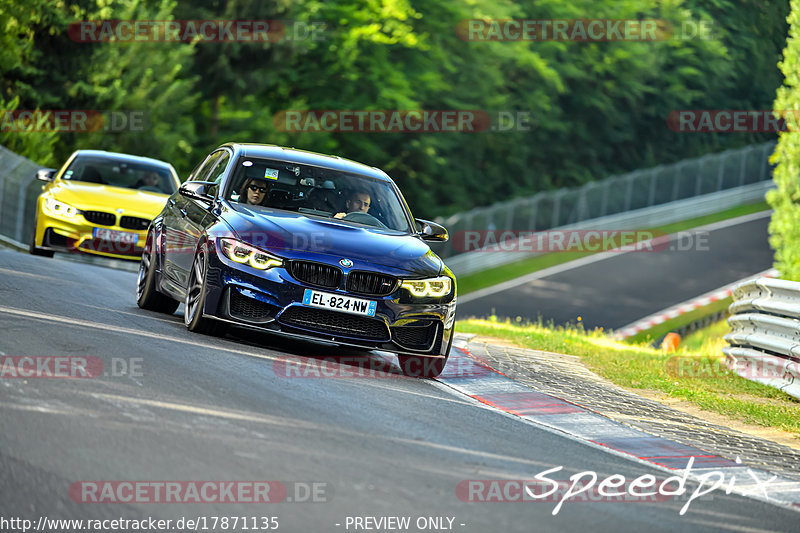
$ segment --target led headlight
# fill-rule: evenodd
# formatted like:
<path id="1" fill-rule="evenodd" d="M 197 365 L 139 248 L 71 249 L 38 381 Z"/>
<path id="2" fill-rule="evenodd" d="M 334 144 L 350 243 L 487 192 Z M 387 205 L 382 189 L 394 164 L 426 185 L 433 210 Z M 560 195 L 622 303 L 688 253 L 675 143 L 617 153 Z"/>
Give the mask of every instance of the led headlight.
<path id="1" fill-rule="evenodd" d="M 401 287 L 407 289 L 414 297 L 442 297 L 450 294 L 452 282 L 450 278 L 446 276 L 421 280 L 406 280 L 402 282 Z"/>
<path id="2" fill-rule="evenodd" d="M 80 214 L 81 211 L 70 205 L 56 200 L 52 198 L 48 198 L 44 200 L 43 208 L 46 213 L 51 216 L 57 216 L 70 218 Z"/>
<path id="3" fill-rule="evenodd" d="M 282 260 L 266 252 L 237 240 L 224 238 L 220 240 L 220 247 L 224 255 L 236 263 L 245 264 L 257 269 L 264 270 L 282 265 Z"/>

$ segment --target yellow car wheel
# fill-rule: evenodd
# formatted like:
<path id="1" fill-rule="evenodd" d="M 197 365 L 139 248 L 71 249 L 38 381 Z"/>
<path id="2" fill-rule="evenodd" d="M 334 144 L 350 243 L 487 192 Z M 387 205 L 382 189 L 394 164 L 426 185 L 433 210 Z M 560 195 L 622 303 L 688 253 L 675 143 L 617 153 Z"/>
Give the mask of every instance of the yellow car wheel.
<path id="1" fill-rule="evenodd" d="M 38 223 L 38 217 L 34 219 L 33 232 L 29 245 L 29 253 L 36 256 L 49 257 L 53 257 L 54 253 L 52 250 L 48 250 L 40 248 L 36 245 L 36 238 Z"/>

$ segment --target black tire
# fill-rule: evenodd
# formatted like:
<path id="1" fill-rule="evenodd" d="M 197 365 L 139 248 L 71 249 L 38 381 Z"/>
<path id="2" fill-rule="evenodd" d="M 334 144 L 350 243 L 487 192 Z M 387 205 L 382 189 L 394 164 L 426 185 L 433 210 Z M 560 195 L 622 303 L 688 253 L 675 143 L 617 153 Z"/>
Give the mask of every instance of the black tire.
<path id="1" fill-rule="evenodd" d="M 452 332 L 445 354 L 445 358 L 437 358 L 424 356 L 406 355 L 398 355 L 398 363 L 404 375 L 409 377 L 430 378 L 436 378 L 442 373 L 448 360 L 454 337 L 454 332 Z"/>
<path id="2" fill-rule="evenodd" d="M 145 248 L 140 263 L 136 293 L 138 306 L 143 309 L 170 314 L 174 313 L 180 303 L 158 291 L 155 286 L 155 255 L 153 252 L 154 245 L 153 240 L 153 232 L 149 232 L 146 239 Z"/>
<path id="3" fill-rule="evenodd" d="M 38 218 L 34 219 L 33 233 L 30 240 L 29 247 L 29 253 L 32 255 L 52 258 L 54 255 L 54 251 L 51 250 L 47 250 L 37 247 L 35 243 L 38 222 Z"/>
<path id="4" fill-rule="evenodd" d="M 186 299 L 184 309 L 184 321 L 189 331 L 210 335 L 223 335 L 227 329 L 226 324 L 220 322 L 213 319 L 202 316 L 206 297 L 206 276 L 208 268 L 208 260 L 207 253 L 201 245 L 193 261 L 186 293 Z"/>

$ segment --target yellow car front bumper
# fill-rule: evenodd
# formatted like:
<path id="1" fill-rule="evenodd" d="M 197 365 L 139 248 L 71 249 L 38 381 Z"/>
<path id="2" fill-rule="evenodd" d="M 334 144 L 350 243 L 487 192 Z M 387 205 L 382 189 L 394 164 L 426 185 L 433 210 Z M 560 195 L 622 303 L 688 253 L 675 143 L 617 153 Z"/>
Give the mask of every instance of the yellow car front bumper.
<path id="1" fill-rule="evenodd" d="M 37 212 L 34 240 L 35 246 L 49 250 L 78 252 L 120 259 L 139 260 L 143 251 L 147 229 L 138 230 L 120 225 L 123 217 L 115 215 L 114 222 L 109 225 L 92 224 L 82 213 L 71 217 L 51 217 L 40 207 Z M 138 217 L 125 217 L 131 219 Z"/>

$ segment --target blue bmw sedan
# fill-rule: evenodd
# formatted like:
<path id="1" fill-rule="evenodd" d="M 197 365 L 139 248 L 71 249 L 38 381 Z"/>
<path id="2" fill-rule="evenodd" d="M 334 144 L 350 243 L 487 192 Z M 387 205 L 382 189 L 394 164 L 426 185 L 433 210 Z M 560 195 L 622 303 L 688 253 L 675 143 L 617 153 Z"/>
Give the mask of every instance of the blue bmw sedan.
<path id="1" fill-rule="evenodd" d="M 396 184 L 382 170 L 334 156 L 270 145 L 228 143 L 211 152 L 170 199 L 148 229 L 137 282 L 137 300 L 139 307 L 172 314 L 184 302 L 184 319 L 189 331 L 220 335 L 230 325 L 396 353 L 401 370 L 408 376 L 435 377 L 443 371 L 452 343 L 456 305 L 456 277 L 426 243 L 448 240 L 446 229 L 432 222 L 414 218 Z"/>

